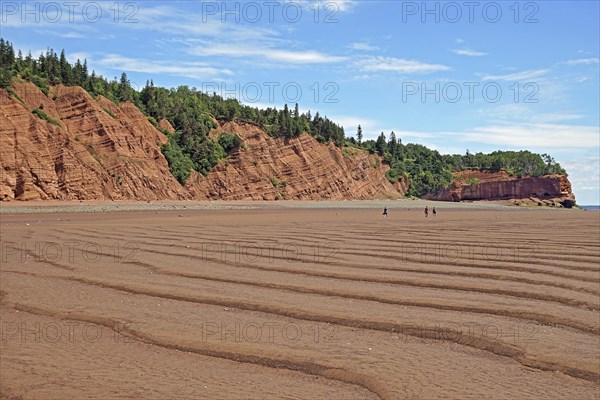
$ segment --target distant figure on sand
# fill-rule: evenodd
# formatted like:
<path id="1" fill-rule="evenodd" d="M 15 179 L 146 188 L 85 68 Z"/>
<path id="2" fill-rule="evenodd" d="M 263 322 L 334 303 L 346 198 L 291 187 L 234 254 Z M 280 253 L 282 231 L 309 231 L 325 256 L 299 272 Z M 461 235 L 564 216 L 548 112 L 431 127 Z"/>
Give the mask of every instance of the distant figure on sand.
<path id="1" fill-rule="evenodd" d="M 432 212 L 433 215 L 435 216 L 437 213 L 435 207 L 433 207 Z"/>
<path id="2" fill-rule="evenodd" d="M 388 213 L 387 212 L 387 207 L 384 207 L 383 216 L 386 217 L 387 217 Z"/>
<path id="3" fill-rule="evenodd" d="M 428 217 L 429 211 L 428 207 L 426 205 L 424 212 L 425 216 Z"/>

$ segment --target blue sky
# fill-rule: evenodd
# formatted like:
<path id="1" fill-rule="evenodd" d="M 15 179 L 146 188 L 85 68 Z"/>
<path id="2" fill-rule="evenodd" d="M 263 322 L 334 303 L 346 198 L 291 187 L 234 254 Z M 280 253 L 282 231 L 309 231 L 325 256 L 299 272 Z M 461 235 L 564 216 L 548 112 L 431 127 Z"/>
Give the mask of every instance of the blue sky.
<path id="1" fill-rule="evenodd" d="M 263 107 L 299 102 L 301 110 L 317 111 L 344 125 L 347 135 L 354 135 L 360 123 L 367 138 L 394 131 L 405 142 L 421 143 L 445 153 L 524 149 L 551 154 L 568 170 L 579 204 L 600 204 L 599 1 L 519 1 L 496 2 L 328 1 L 184 2 L 114 1 L 102 2 L 29 2 L 3 1 L 0 5 L 1 35 L 23 51 L 31 50 L 35 56 L 48 47 L 66 50 L 71 59 L 87 58 L 90 69 L 111 78 L 125 71 L 133 83 L 142 87 L 149 78 L 157 85 L 171 87 L 183 84 L 235 97 L 248 104 Z"/>

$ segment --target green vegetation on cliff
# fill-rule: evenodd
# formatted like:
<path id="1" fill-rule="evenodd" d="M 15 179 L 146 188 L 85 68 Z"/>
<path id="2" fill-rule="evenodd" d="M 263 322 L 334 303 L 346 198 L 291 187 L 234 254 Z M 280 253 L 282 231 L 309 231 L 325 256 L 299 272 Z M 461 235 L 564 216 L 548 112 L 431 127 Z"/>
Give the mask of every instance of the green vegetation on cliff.
<path id="1" fill-rule="evenodd" d="M 405 144 L 392 132 L 387 140 L 383 132 L 374 140 L 363 141 L 363 130 L 358 126 L 357 139 L 346 138 L 343 128 L 317 112 L 313 117 L 310 112 L 300 113 L 297 103 L 292 111 L 285 105 L 284 109 L 268 108 L 264 110 L 242 104 L 234 99 L 226 99 L 214 93 L 209 94 L 185 86 L 170 89 L 155 87 L 151 80 L 139 91 L 133 88 L 125 73 L 111 81 L 88 71 L 87 61 L 77 60 L 73 66 L 67 61 L 64 50 L 58 56 L 51 48 L 34 60 L 30 52 L 24 57 L 20 51 L 15 55 L 12 44 L 0 38 L 0 88 L 6 89 L 15 96 L 10 88 L 14 79 L 23 79 L 31 82 L 47 95 L 52 85 L 80 86 L 94 97 L 101 95 L 118 104 L 123 101 L 131 101 L 145 114 L 153 125 L 165 118 L 174 126 L 175 134 L 166 133 L 169 139 L 162 149 L 172 173 L 180 183 L 185 184 L 193 169 L 205 175 L 231 152 L 240 147 L 241 138 L 225 133 L 215 140 L 211 139 L 209 132 L 216 127 L 214 121 L 244 121 L 258 124 L 272 137 L 293 138 L 305 132 L 323 143 L 332 142 L 339 147 L 351 147 L 379 154 L 390 167 L 387 176 L 392 183 L 404 177 L 410 182 L 408 195 L 418 197 L 445 187 L 452 182 L 452 172 L 470 169 L 498 171 L 503 169 L 514 176 L 554 174 L 566 174 L 565 170 L 548 155 L 540 155 L 525 151 L 498 151 L 488 154 L 467 152 L 463 155 L 445 155 L 418 144 Z M 37 116 L 57 124 L 40 110 L 33 110 Z"/>
<path id="2" fill-rule="evenodd" d="M 494 172 L 505 170 L 511 175 L 519 177 L 527 175 L 536 176 L 555 174 L 567 175 L 565 170 L 550 156 L 546 154 L 541 155 L 525 151 L 496 151 L 489 154 L 480 153 L 472 154 L 467 150 L 465 155 L 442 155 L 437 151 L 421 145 L 411 143 L 404 145 L 401 140 L 397 140 L 393 131 L 387 141 L 383 131 L 376 140 L 368 140 L 359 145 L 371 152 L 380 154 L 391 168 L 387 174 L 389 181 L 394 182 L 403 177 L 408 177 L 410 184 L 408 195 L 419 197 L 429 193 L 435 192 L 449 185 L 452 181 L 452 172 L 461 171 L 471 169 Z M 358 131 L 362 133 L 360 126 Z"/>

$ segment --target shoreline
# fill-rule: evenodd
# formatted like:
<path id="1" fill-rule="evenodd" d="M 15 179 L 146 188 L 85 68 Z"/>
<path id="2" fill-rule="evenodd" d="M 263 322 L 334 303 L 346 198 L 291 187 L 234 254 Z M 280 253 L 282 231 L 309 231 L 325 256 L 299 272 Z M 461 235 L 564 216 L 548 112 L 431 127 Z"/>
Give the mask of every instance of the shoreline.
<path id="1" fill-rule="evenodd" d="M 530 206 L 521 207 L 492 201 L 470 202 L 453 202 L 433 201 L 418 199 L 399 199 L 395 200 L 364 200 L 314 201 L 307 200 L 259 201 L 242 200 L 238 201 L 133 201 L 129 200 L 107 201 L 102 200 L 78 201 L 63 201 L 49 200 L 20 202 L 0 203 L 0 214 L 4 215 L 15 214 L 62 213 L 98 213 L 121 212 L 150 211 L 212 211 L 235 210 L 271 210 L 294 209 L 382 209 L 386 207 L 390 210 L 402 210 L 421 209 L 427 206 L 443 210 L 491 210 L 506 211 L 529 210 L 566 210 L 561 208 Z"/>

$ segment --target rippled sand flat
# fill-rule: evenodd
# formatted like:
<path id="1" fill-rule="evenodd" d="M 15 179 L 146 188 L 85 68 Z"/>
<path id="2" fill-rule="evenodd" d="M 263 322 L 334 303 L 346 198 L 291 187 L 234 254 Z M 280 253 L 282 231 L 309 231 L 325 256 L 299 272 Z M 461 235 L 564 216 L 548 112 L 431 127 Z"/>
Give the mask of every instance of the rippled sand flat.
<path id="1" fill-rule="evenodd" d="M 0 218 L 1 260 L 0 269 L 1 311 L 0 399 L 114 398 L 306 399 L 465 399 L 600 399 L 600 213 L 571 210 L 523 210 L 481 205 L 439 208 L 438 216 L 423 217 L 421 202 L 342 203 L 305 205 L 222 205 L 202 207 L 141 206 L 115 212 L 114 205 L 79 213 L 61 206 L 43 214 L 4 208 Z M 390 216 L 383 218 L 381 206 L 388 205 Z"/>

